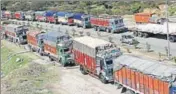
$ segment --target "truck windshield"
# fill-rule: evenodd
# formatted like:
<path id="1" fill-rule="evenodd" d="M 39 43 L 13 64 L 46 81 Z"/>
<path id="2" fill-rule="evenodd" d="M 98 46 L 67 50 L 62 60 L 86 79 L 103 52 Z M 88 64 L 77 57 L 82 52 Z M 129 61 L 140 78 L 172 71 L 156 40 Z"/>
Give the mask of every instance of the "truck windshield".
<path id="1" fill-rule="evenodd" d="M 23 39 L 26 39 L 28 37 L 24 36 L 23 35 Z"/>
<path id="2" fill-rule="evenodd" d="M 105 64 L 109 65 L 113 63 L 113 61 L 111 60 L 109 60 L 105 62 L 107 63 Z"/>
<path id="3" fill-rule="evenodd" d="M 65 51 L 63 52 L 68 52 L 69 50 L 69 48 L 67 48 L 63 50 Z"/>
<path id="4" fill-rule="evenodd" d="M 85 18 L 85 21 L 88 21 L 88 18 Z"/>

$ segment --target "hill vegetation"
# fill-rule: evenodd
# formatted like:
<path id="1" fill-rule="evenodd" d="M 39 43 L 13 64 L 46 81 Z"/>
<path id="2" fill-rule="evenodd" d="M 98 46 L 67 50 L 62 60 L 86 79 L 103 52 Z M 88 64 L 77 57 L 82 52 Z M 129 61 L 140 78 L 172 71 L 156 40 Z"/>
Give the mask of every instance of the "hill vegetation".
<path id="1" fill-rule="evenodd" d="M 142 12 L 146 9 L 153 9 L 163 13 L 162 11 L 164 10 L 162 7 L 162 5 L 166 2 L 161 2 L 157 1 L 153 2 L 150 1 L 146 2 L 132 1 L 134 2 L 118 2 L 112 1 L 114 2 L 106 1 L 99 2 L 95 1 L 79 1 L 81 2 L 75 1 L 70 2 L 58 1 L 34 1 L 34 0 L 30 2 L 22 1 L 21 2 L 15 1 L 4 1 L 2 5 L 3 9 L 5 9 L 13 11 L 17 11 L 22 10 L 22 11 L 33 10 L 52 10 L 65 11 L 76 12 L 80 12 L 89 13 L 95 15 L 107 13 L 110 14 L 118 15 L 131 14 L 135 13 Z M 169 3 L 169 13 L 172 17 L 172 15 L 176 15 L 176 3 Z"/>

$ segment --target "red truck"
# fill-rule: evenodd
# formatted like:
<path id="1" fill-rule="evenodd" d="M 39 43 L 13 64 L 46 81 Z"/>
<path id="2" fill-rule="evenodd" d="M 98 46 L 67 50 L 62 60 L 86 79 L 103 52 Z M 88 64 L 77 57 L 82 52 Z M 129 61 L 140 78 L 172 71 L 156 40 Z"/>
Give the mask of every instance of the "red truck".
<path id="1" fill-rule="evenodd" d="M 95 17 L 91 17 L 90 20 L 91 25 L 95 30 L 96 31 L 101 31 L 102 30 L 108 32 L 113 32 L 111 33 L 123 31 L 126 29 L 123 22 L 123 18 L 122 18 L 118 16 L 119 17 L 113 16 L 111 16 L 107 15 L 109 16 Z"/>
<path id="2" fill-rule="evenodd" d="M 164 63 L 162 63 L 158 61 L 149 60 L 144 58 L 139 57 L 130 55 L 121 55 L 121 56 L 115 59 L 114 62 L 114 79 L 115 83 L 118 87 L 118 89 L 122 88 L 122 89 L 123 94 L 126 90 L 126 93 L 124 94 L 176 94 L 176 66 Z"/>
<path id="3" fill-rule="evenodd" d="M 18 11 L 14 13 L 15 19 L 20 20 L 25 20 L 24 12 L 20 11 Z"/>
<path id="4" fill-rule="evenodd" d="M 79 66 L 80 64 L 80 70 L 83 74 L 87 74 L 89 73 L 94 75 L 100 78 L 103 83 L 112 82 L 113 82 L 113 59 L 117 57 L 122 54 L 121 53 L 120 50 L 113 45 L 112 43 L 96 38 L 89 37 L 87 36 L 82 36 L 84 37 L 74 38 L 73 41 L 73 51 L 72 51 L 74 56 L 74 60 Z"/>
<path id="5" fill-rule="evenodd" d="M 161 24 L 165 22 L 167 20 L 165 18 L 161 18 L 157 16 L 153 13 L 137 13 L 134 15 L 135 21 L 137 24 L 145 23 L 148 23 Z"/>
<path id="6" fill-rule="evenodd" d="M 44 49 L 43 41 L 44 37 L 44 32 L 42 32 L 35 30 L 29 30 L 27 33 L 27 40 L 28 46 L 32 51 L 36 51 L 37 52 L 41 54 L 39 55 L 43 55 L 43 53 L 42 53 Z"/>

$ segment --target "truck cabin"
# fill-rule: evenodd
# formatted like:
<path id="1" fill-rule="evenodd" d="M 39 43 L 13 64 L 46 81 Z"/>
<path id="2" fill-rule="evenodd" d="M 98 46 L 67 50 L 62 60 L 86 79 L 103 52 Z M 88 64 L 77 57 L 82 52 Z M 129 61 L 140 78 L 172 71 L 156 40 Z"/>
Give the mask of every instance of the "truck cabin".
<path id="1" fill-rule="evenodd" d="M 97 61 L 100 62 L 100 68 L 101 70 L 105 70 L 106 71 L 108 76 L 112 76 L 113 74 L 113 59 L 114 59 L 121 55 L 122 53 L 119 48 L 118 50 L 115 45 L 111 44 L 113 45 L 108 45 L 104 47 L 97 47 L 96 50 L 97 55 L 96 58 L 97 56 Z"/>
<path id="2" fill-rule="evenodd" d="M 67 13 L 65 16 L 65 17 L 68 22 L 68 24 L 73 24 L 74 23 L 74 19 L 73 21 L 74 14 L 72 13 Z"/>
<path id="3" fill-rule="evenodd" d="M 110 25 L 113 27 L 111 28 L 115 30 L 112 31 L 115 31 L 119 29 L 124 28 L 124 25 L 123 18 L 115 18 L 110 20 Z"/>
<path id="4" fill-rule="evenodd" d="M 27 33 L 28 29 L 26 26 L 21 26 L 16 28 L 15 27 L 15 31 L 18 37 L 22 40 L 26 40 L 27 38 L 26 31 Z"/>
<path id="5" fill-rule="evenodd" d="M 7 36 L 12 37 L 13 37 L 14 41 L 21 43 L 26 43 L 27 41 L 27 39 L 26 32 L 29 30 L 25 27 L 27 26 L 18 25 L 10 24 L 8 25 L 7 25 L 5 29 L 7 34 Z"/>

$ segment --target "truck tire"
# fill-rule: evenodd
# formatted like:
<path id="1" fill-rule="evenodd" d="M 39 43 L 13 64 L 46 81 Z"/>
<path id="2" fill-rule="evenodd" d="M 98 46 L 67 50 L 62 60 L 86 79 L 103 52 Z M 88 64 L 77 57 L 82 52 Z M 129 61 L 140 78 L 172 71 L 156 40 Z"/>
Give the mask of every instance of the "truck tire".
<path id="1" fill-rule="evenodd" d="M 94 25 L 94 30 L 97 31 L 97 27 L 95 26 Z"/>
<path id="2" fill-rule="evenodd" d="M 148 33 L 144 33 L 142 34 L 144 38 L 148 38 L 149 34 L 148 36 Z"/>
<path id="3" fill-rule="evenodd" d="M 97 27 L 97 31 L 100 32 L 100 27 Z"/>
<path id="4" fill-rule="evenodd" d="M 86 75 L 87 73 L 82 65 L 80 65 L 80 70 L 83 75 Z"/>
<path id="5" fill-rule="evenodd" d="M 107 28 L 106 31 L 106 32 L 111 33 L 111 30 Z"/>
<path id="6" fill-rule="evenodd" d="M 170 36 L 169 39 L 170 42 L 175 42 L 176 40 L 176 38 L 174 36 Z"/>
<path id="7" fill-rule="evenodd" d="M 127 94 L 134 94 L 136 93 L 131 90 L 128 90 L 124 93 Z"/>
<path id="8" fill-rule="evenodd" d="M 86 27 L 87 26 L 83 25 L 83 29 L 86 29 Z"/>
<path id="9" fill-rule="evenodd" d="M 136 38 L 138 36 L 138 32 L 136 31 L 134 31 L 133 34 Z"/>
<path id="10" fill-rule="evenodd" d="M 49 60 L 52 61 L 54 60 L 50 57 L 52 56 L 49 56 Z"/>
<path id="11" fill-rule="evenodd" d="M 142 32 L 138 32 L 138 36 L 141 37 L 143 37 L 143 33 Z"/>
<path id="12" fill-rule="evenodd" d="M 102 83 L 107 84 L 107 81 L 105 77 L 101 74 L 99 75 L 101 76 L 99 76 Z"/>

